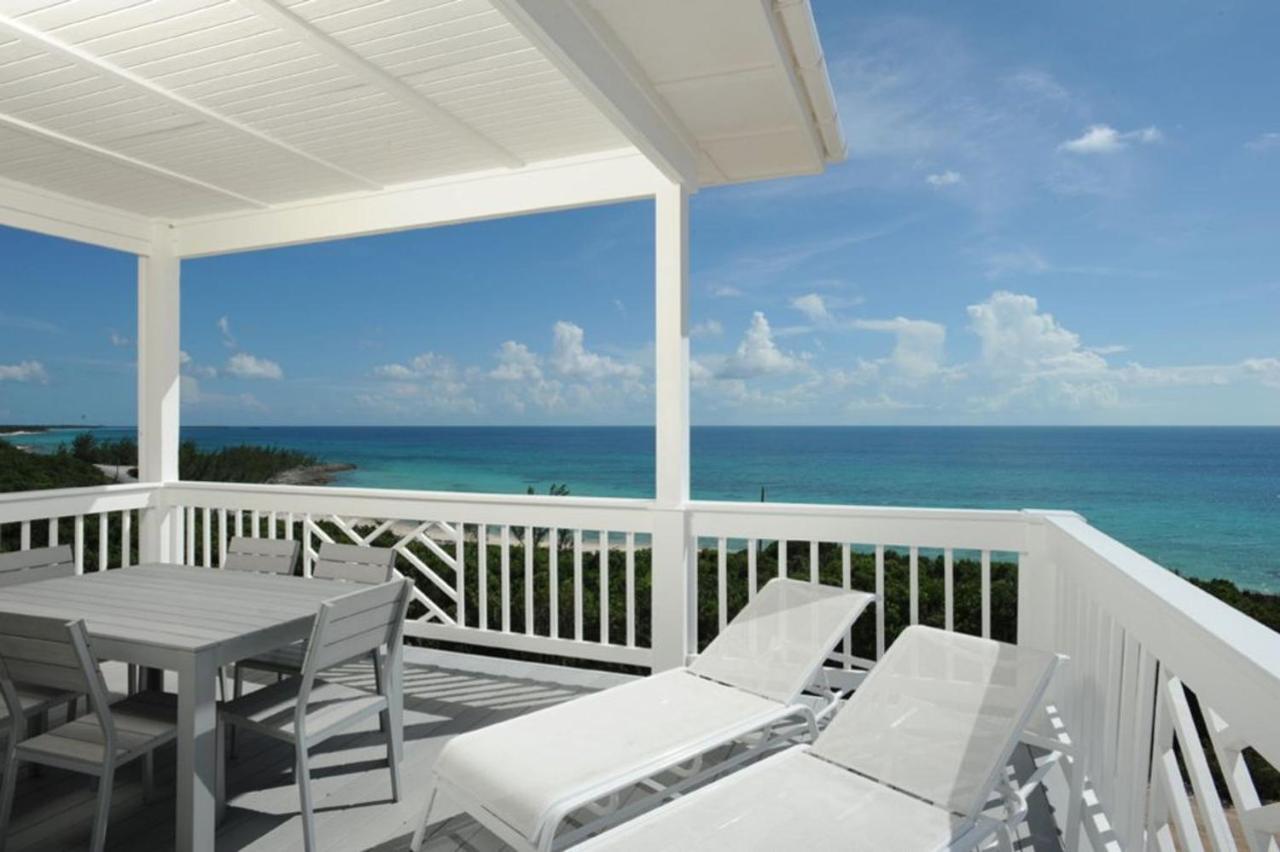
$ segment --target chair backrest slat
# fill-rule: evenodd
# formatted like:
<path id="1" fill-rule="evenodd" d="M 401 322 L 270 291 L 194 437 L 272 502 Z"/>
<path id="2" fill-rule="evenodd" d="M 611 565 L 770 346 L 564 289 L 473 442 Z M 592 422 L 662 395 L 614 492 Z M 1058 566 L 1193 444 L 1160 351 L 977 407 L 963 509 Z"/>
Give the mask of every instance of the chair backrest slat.
<path id="1" fill-rule="evenodd" d="M 390 548 L 351 545 L 323 542 L 312 570 L 312 576 L 321 579 L 334 579 L 367 585 L 386 583 L 394 578 L 395 550 Z"/>
<path id="2" fill-rule="evenodd" d="M 1050 653 L 923 626 L 905 629 L 813 746 L 813 754 L 972 819 L 983 809 L 994 784 L 1046 690 L 1060 657 Z"/>
<path id="3" fill-rule="evenodd" d="M 12 687 L 20 684 L 43 687 L 90 695 L 98 709 L 106 703 L 106 689 L 96 662 L 91 653 L 83 621 L 68 622 L 63 619 L 12 613 L 0 613 L 0 678 L 7 701 Z M 16 712 L 11 705 L 10 714 Z"/>
<path id="4" fill-rule="evenodd" d="M 72 548 L 69 544 L 54 546 L 0 554 L 0 587 L 8 586 L 74 575 L 75 567 Z"/>
<path id="5" fill-rule="evenodd" d="M 228 543 L 226 556 L 222 563 L 222 569 L 227 570 L 288 575 L 294 575 L 300 551 L 300 541 L 284 539 L 267 539 L 244 537 L 233 537 Z"/>
<path id="6" fill-rule="evenodd" d="M 794 702 L 816 672 L 867 605 L 874 601 L 873 595 L 784 578 L 773 578 L 725 627 L 689 668 L 694 673 L 784 703 Z"/>
<path id="7" fill-rule="evenodd" d="M 409 597 L 409 580 L 395 580 L 332 599 L 322 605 L 308 649 L 304 672 L 312 674 L 399 641 Z"/>

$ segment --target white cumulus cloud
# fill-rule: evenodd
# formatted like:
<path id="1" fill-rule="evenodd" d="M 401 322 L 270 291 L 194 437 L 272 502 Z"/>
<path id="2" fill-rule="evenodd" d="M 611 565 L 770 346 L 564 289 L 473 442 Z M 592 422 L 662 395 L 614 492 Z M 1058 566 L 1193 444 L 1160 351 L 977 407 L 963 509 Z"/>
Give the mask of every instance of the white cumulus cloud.
<path id="1" fill-rule="evenodd" d="M 791 306 L 803 314 L 812 322 L 819 325 L 830 322 L 832 317 L 824 299 L 820 294 L 810 293 L 792 299 Z"/>
<path id="2" fill-rule="evenodd" d="M 539 380 L 542 376 L 539 357 L 528 348 L 525 344 L 508 340 L 501 345 L 496 356 L 499 364 L 489 374 L 491 378 L 501 381 Z"/>
<path id="3" fill-rule="evenodd" d="M 1097 124 L 1089 126 L 1081 136 L 1061 143 L 1058 149 L 1077 154 L 1103 154 L 1117 152 L 1126 148 L 1132 143 L 1149 144 L 1160 142 L 1164 139 L 1163 133 L 1154 126 L 1126 132 L 1121 132 L 1107 124 Z"/>
<path id="4" fill-rule="evenodd" d="M 16 364 L 8 365 L 0 364 L 0 381 L 12 381 L 26 383 L 34 382 L 43 384 L 48 382 L 48 375 L 41 362 L 34 360 L 26 360 Z"/>
<path id="5" fill-rule="evenodd" d="M 226 366 L 226 372 L 240 378 L 278 380 L 283 378 L 283 371 L 279 364 L 266 358 L 260 358 L 244 352 L 238 352 L 231 356 Z"/>
<path id="6" fill-rule="evenodd" d="M 898 317 L 888 320 L 854 320 L 854 327 L 861 330 L 895 334 L 896 339 L 895 346 L 887 362 L 899 377 L 910 382 L 918 382 L 936 375 L 942 369 L 946 334 L 945 326 L 935 322 Z"/>
<path id="7" fill-rule="evenodd" d="M 956 185 L 964 181 L 962 175 L 955 171 L 951 170 L 947 170 L 943 172 L 930 174 L 925 179 L 929 185 L 938 188 Z"/>
<path id="8" fill-rule="evenodd" d="M 806 366 L 803 359 L 779 349 L 774 340 L 772 331 L 764 313 L 757 311 L 737 348 L 720 366 L 716 372 L 717 378 L 744 379 L 762 376 L 792 373 L 804 370 Z"/>
<path id="9" fill-rule="evenodd" d="M 569 321 L 557 321 L 554 327 L 552 352 L 549 359 L 553 368 L 562 375 L 589 379 L 600 379 L 612 377 L 627 377 L 638 378 L 643 372 L 637 365 L 620 362 L 610 357 L 586 350 L 584 341 L 585 335 L 581 327 Z"/>

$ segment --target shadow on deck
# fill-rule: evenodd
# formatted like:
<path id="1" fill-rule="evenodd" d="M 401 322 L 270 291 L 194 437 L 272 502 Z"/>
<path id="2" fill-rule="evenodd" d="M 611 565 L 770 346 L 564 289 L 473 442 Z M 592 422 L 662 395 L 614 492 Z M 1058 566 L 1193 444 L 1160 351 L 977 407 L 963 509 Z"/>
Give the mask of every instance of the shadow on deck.
<path id="1" fill-rule="evenodd" d="M 406 648 L 404 800 L 392 804 L 383 740 L 374 720 L 313 750 L 312 773 L 318 835 L 323 849 L 350 852 L 404 852 L 423 808 L 429 773 L 438 753 L 450 737 L 624 681 L 621 675 Z M 302 847 L 298 795 L 293 779 L 293 751 L 282 743 L 241 731 L 237 758 L 228 761 L 228 809 L 217 835 L 218 852 L 294 852 Z M 7 848 L 13 852 L 83 849 L 87 843 L 94 799 L 86 776 L 44 768 L 39 775 L 21 778 Z M 107 848 L 113 852 L 172 849 L 174 828 L 174 752 L 171 746 L 157 753 L 156 798 L 144 801 L 140 762 L 123 768 L 117 777 Z M 508 848 L 468 816 L 450 812 L 444 801 L 427 847 L 433 852 L 488 852 Z M 1021 849 L 1059 850 L 1044 797 L 1039 796 L 1025 830 Z M 372 670 L 364 665 L 354 665 L 329 676 L 352 686 L 372 688 Z M 111 688 L 122 689 L 124 667 L 104 666 Z"/>

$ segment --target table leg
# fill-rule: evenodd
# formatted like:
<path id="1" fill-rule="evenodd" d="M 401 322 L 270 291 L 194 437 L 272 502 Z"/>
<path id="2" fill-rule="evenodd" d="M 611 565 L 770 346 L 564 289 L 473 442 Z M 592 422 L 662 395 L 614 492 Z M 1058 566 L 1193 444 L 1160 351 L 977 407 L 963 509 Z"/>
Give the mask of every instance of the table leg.
<path id="1" fill-rule="evenodd" d="M 388 650 L 390 655 L 389 664 L 390 683 L 386 684 L 389 703 L 389 724 L 402 735 L 395 737 L 397 761 L 403 758 L 403 695 L 404 683 L 402 642 L 392 643 Z"/>
<path id="2" fill-rule="evenodd" d="M 179 852 L 213 852 L 215 845 L 216 791 L 216 732 L 217 710 L 215 697 L 217 668 L 208 654 L 192 654 L 177 671 L 179 680 L 176 784 L 177 789 L 175 849 Z"/>

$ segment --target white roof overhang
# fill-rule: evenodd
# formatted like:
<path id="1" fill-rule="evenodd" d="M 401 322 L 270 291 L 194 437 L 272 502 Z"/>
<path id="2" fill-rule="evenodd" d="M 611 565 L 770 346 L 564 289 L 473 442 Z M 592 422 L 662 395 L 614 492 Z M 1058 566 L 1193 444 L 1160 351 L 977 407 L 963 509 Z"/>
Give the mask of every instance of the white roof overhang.
<path id="1" fill-rule="evenodd" d="M 661 183 L 701 186 L 816 172 L 845 154 L 808 0 L 146 0 L 0 0 L 0 222 L 143 254 L 157 226 L 170 228 L 180 255 L 208 254 L 650 196 Z"/>

